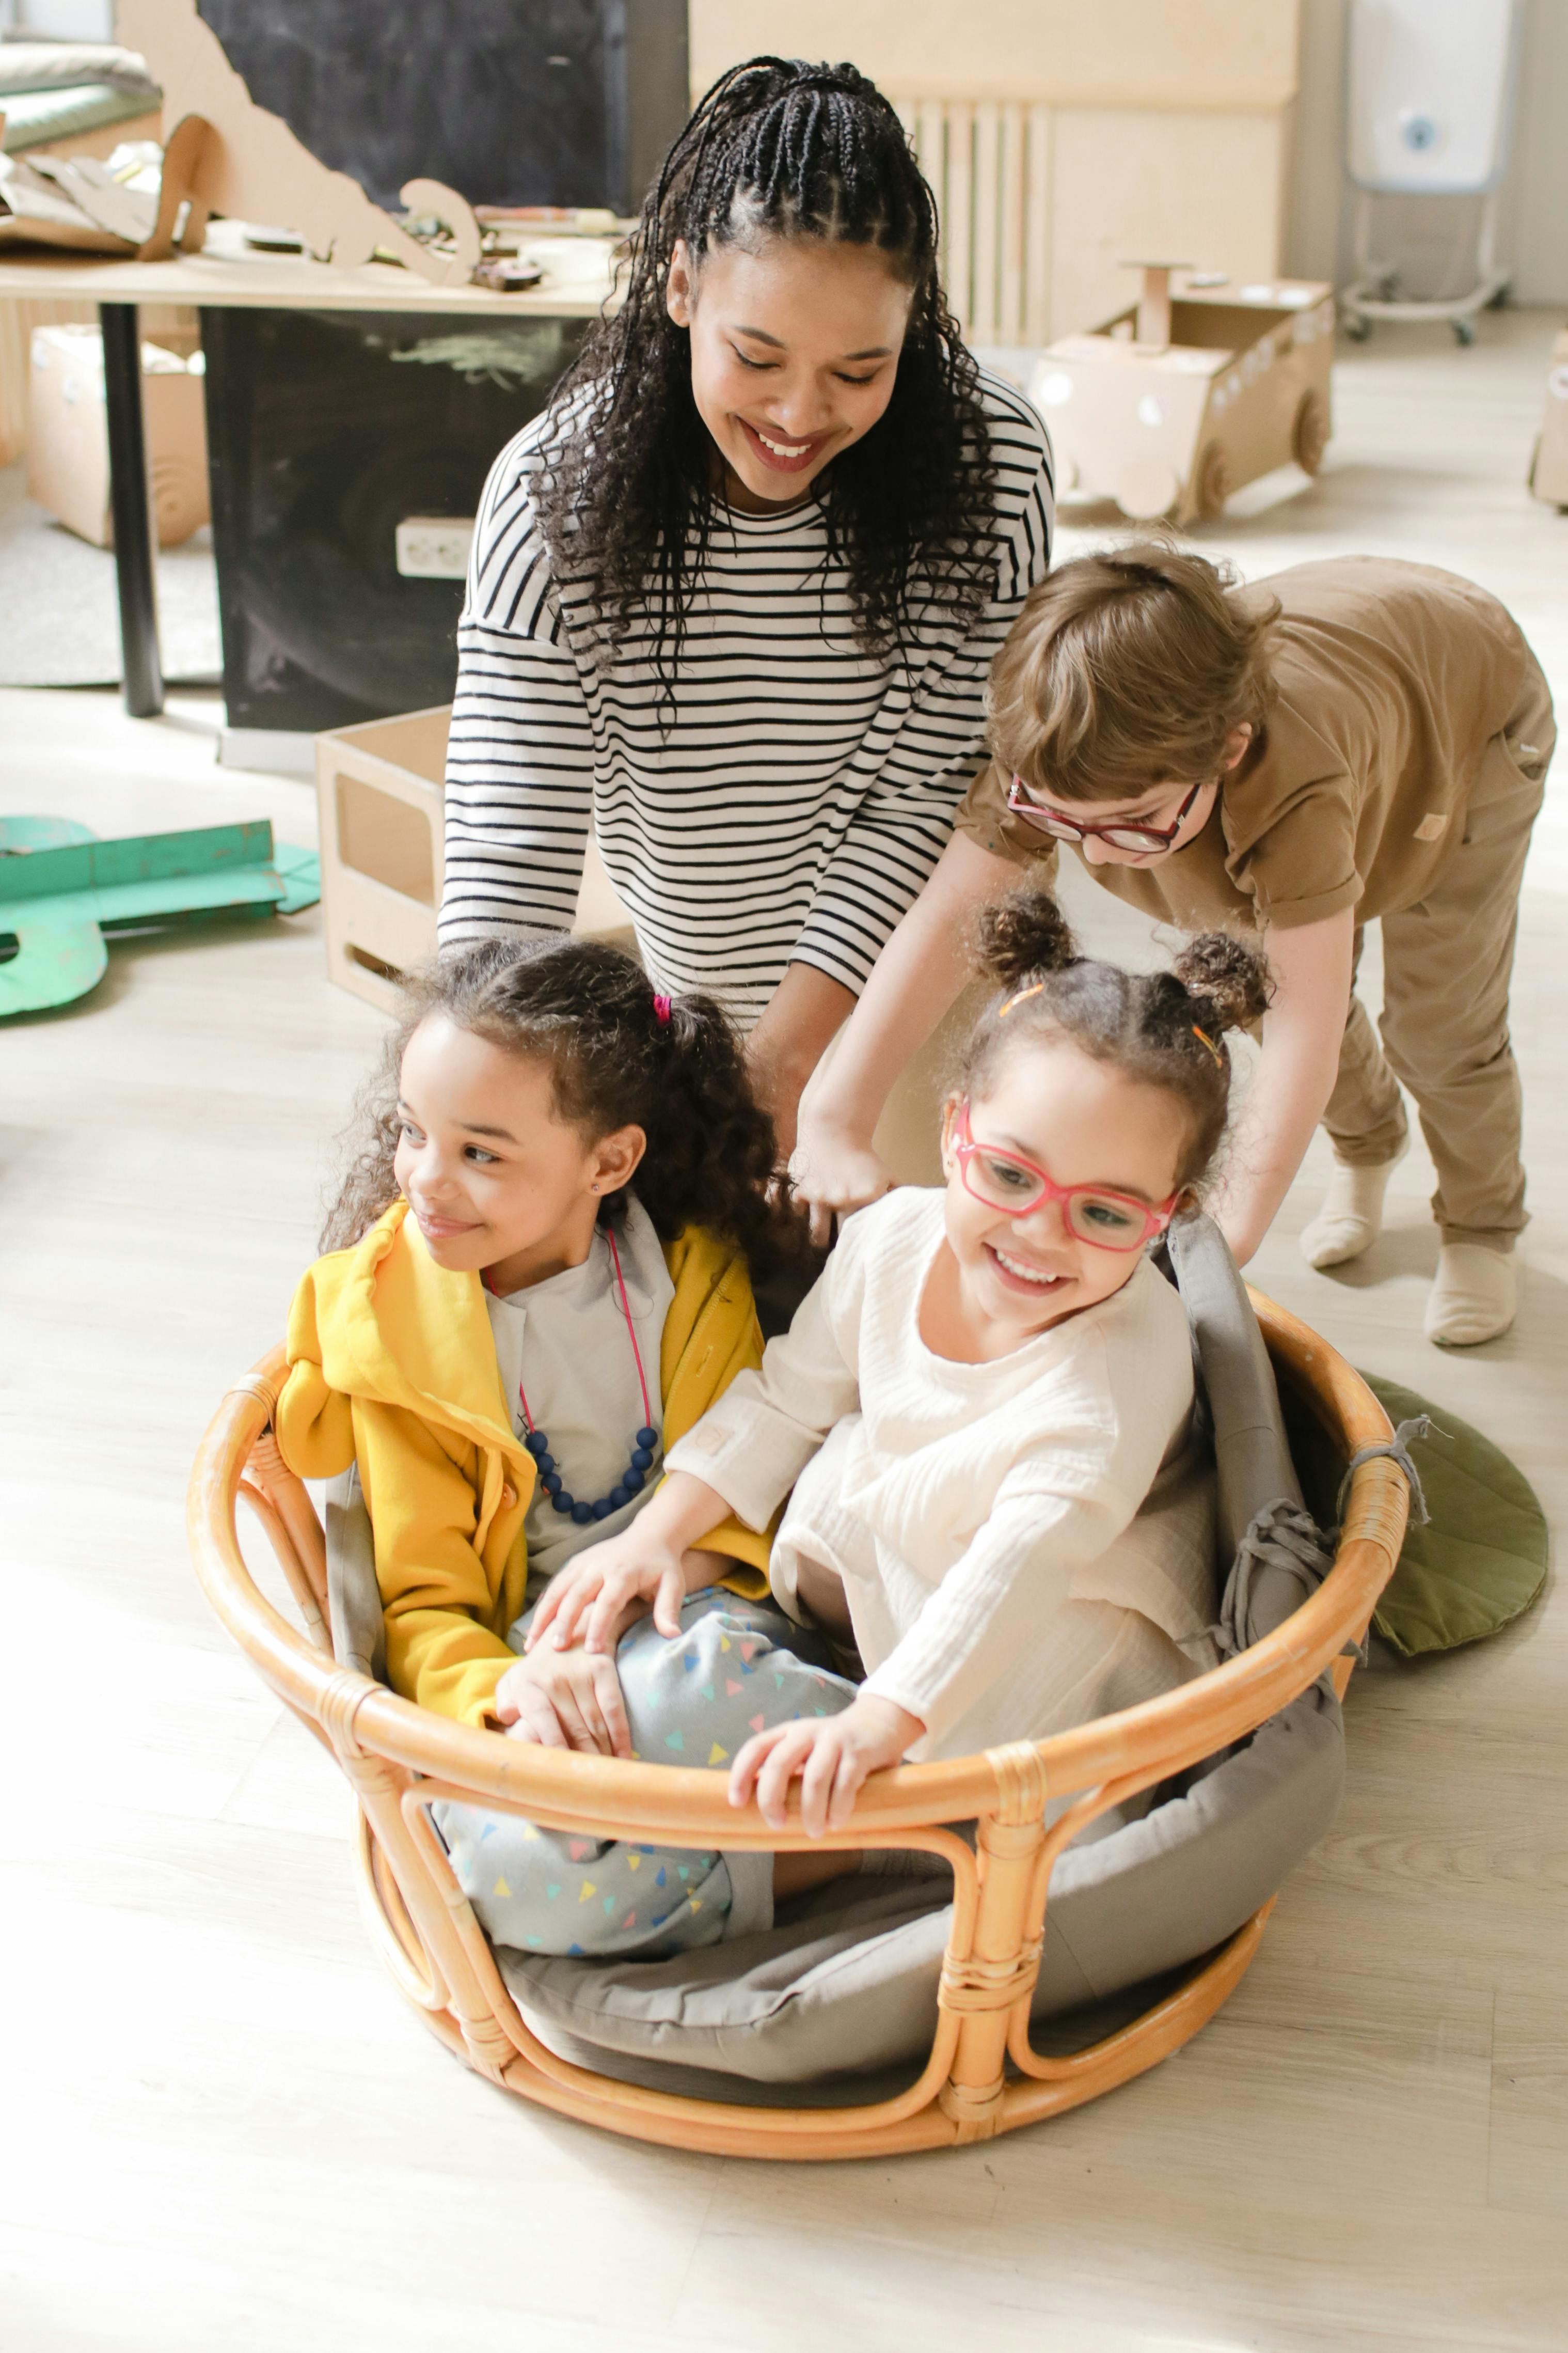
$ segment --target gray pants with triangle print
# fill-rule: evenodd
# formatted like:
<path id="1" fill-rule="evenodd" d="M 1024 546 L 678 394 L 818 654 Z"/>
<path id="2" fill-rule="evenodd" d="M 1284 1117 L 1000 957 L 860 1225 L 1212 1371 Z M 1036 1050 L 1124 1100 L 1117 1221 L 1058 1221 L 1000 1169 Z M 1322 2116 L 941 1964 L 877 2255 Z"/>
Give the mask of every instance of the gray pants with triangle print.
<path id="1" fill-rule="evenodd" d="M 768 1928 L 773 1920 L 772 1853 L 665 1848 L 549 1831 L 503 1812 L 443 1801 L 431 1810 L 459 1883 L 491 1942 L 537 1955 L 655 1958 Z M 682 1609 L 680 1636 L 665 1638 L 646 1617 L 623 1638 L 616 1658 L 635 1754 L 644 1762 L 721 1768 L 753 1733 L 795 1718 L 840 1712 L 855 1698 L 855 1686 L 830 1669 L 811 1636 L 767 1600 L 750 1601 L 714 1587 L 690 1596 Z M 525 1616 L 508 1637 L 520 1651 L 530 1620 Z"/>

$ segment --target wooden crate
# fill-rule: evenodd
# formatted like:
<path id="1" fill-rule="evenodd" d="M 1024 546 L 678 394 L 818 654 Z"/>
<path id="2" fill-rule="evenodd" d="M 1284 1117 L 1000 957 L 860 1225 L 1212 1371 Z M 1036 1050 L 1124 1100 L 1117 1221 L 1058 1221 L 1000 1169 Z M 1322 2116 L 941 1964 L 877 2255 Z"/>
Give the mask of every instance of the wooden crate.
<path id="1" fill-rule="evenodd" d="M 399 1009 L 399 977 L 434 956 L 444 871 L 444 780 L 450 708 L 448 704 L 321 734 L 317 739 L 321 891 L 330 976 L 335 983 L 386 1012 Z M 574 929 L 633 946 L 629 914 L 618 900 L 591 840 Z"/>

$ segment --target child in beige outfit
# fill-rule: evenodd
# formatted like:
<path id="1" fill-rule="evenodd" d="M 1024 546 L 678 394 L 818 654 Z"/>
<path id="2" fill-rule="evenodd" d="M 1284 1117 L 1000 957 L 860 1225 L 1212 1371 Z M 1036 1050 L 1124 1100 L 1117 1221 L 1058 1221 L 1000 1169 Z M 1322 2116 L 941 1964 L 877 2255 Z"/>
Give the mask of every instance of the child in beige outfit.
<path id="1" fill-rule="evenodd" d="M 993 673 L 993 764 L 971 787 L 942 867 L 885 955 L 803 1124 L 798 1178 L 808 1198 L 843 1210 L 883 1183 L 866 1148 L 889 1081 L 968 976 L 967 921 L 1020 864 L 1051 872 L 1065 839 L 1101 885 L 1155 918 L 1190 931 L 1224 922 L 1263 931 L 1277 984 L 1244 1134 L 1217 1212 L 1240 1261 L 1258 1247 L 1321 1117 L 1341 1164 L 1302 1246 L 1318 1267 L 1357 1256 L 1377 1235 L 1385 1180 L 1407 1142 L 1401 1081 L 1415 1099 L 1438 1176 L 1432 1205 L 1443 1246 L 1426 1329 L 1442 1345 L 1470 1345 L 1505 1330 L 1514 1313 L 1513 1241 L 1525 1221 L 1519 1076 L 1509 1039 L 1508 1002 L 1522 869 L 1555 737 L 1550 692 L 1534 656 L 1505 608 L 1475 585 L 1430 567 L 1367 557 L 1301 565 L 1249 587 L 1232 586 L 1204 559 L 1152 544 L 1064 565 L 1035 591 Z M 1380 1040 L 1352 986 L 1366 923 L 1383 923 L 1385 987 Z"/>

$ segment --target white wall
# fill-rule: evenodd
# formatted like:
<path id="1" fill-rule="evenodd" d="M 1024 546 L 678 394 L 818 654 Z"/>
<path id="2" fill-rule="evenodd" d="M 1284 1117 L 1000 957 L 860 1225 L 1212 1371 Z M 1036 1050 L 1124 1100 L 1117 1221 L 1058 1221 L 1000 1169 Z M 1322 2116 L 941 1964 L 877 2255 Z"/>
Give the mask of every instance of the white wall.
<path id="1" fill-rule="evenodd" d="M 0 13 L 0 20 L 47 37 L 101 42 L 113 40 L 114 0 L 13 0 L 9 16 Z"/>
<path id="2" fill-rule="evenodd" d="M 1502 208 L 1502 259 L 1514 269 L 1514 300 L 1525 303 L 1568 304 L 1568 0 L 1526 0 L 1523 52 L 1512 169 Z M 1345 282 L 1351 275 L 1350 216 L 1342 169 L 1343 69 L 1347 0 L 1302 0 L 1300 88 L 1287 255 L 1289 267 L 1298 273 Z M 1380 200 L 1376 211 L 1380 251 L 1409 259 L 1410 291 L 1457 291 L 1473 248 L 1463 234 L 1473 221 L 1475 206 L 1466 199 Z"/>

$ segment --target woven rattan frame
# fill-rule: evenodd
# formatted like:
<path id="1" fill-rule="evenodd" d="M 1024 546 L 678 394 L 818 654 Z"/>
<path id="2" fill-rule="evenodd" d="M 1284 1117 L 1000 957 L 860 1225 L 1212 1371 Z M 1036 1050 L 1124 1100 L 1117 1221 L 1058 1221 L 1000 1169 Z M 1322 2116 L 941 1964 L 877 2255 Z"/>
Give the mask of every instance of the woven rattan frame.
<path id="1" fill-rule="evenodd" d="M 1050 1738 L 873 1776 L 836 1845 L 921 1847 L 952 1863 L 955 1896 L 931 2053 L 917 2083 L 877 2105 L 792 2109 L 712 2101 L 623 2084 L 559 2058 L 530 2031 L 428 1820 L 430 1801 L 449 1797 L 516 1811 L 552 1829 L 698 1846 L 803 1848 L 810 1843 L 797 1828 L 783 1834 L 728 1808 L 722 1775 L 546 1750 L 423 1711 L 332 1659 L 327 1635 L 325 1539 L 307 1492 L 283 1466 L 268 1430 L 284 1364 L 278 1349 L 226 1395 L 197 1452 L 189 1494 L 188 1534 L 198 1575 L 216 1612 L 269 1685 L 335 1755 L 359 1801 L 357 1862 L 377 1942 L 395 1979 L 437 2034 L 482 2075 L 548 2107 L 645 2140 L 727 2154 L 801 2159 L 869 2157 L 978 2140 L 1068 2109 L 1123 2083 L 1179 2048 L 1216 2011 L 1247 1970 L 1273 1900 L 1166 1997 L 1124 2029 L 1069 2058 L 1044 2058 L 1030 2044 L 1029 2000 L 1037 1973 L 1050 1873 L 1057 1856 L 1098 1813 L 1248 1735 L 1331 1667 L 1340 1687 L 1401 1549 L 1408 1500 L 1404 1474 L 1384 1456 L 1354 1472 L 1334 1566 L 1321 1586 L 1279 1630 L 1230 1662 L 1156 1700 Z M 1361 1377 L 1297 1317 L 1252 1294 L 1279 1378 L 1314 1411 L 1345 1455 L 1390 1437 L 1389 1420 Z M 235 1515 L 241 1497 L 259 1517 L 302 1614 L 304 1632 L 292 1628 L 255 1586 L 238 1544 Z M 1047 1834 L 1042 1821 L 1047 1792 L 1077 1798 Z M 976 1820 L 974 1850 L 943 1825 Z"/>

